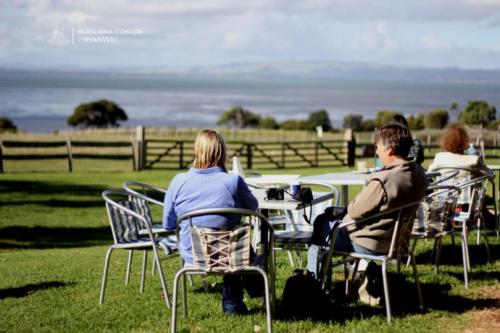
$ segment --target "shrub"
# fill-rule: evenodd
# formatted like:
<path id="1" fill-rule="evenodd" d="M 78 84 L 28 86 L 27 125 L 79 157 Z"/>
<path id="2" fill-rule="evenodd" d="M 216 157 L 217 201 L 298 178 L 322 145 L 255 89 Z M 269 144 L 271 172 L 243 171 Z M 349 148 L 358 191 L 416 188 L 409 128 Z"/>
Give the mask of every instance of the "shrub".
<path id="1" fill-rule="evenodd" d="M 478 100 L 469 101 L 467 107 L 460 114 L 459 118 L 459 122 L 463 124 L 481 124 L 485 125 L 496 120 L 496 109 L 494 106 L 490 106 L 486 101 Z"/>
<path id="2" fill-rule="evenodd" d="M 430 111 L 425 118 L 425 127 L 428 128 L 436 129 L 440 129 L 444 128 L 447 124 L 449 119 L 449 114 L 447 110 L 441 109 L 436 109 Z"/>
<path id="3" fill-rule="evenodd" d="M 6 117 L 0 117 L 0 131 L 8 131 L 15 132 L 17 131 L 17 127 L 12 120 Z"/>
<path id="4" fill-rule="evenodd" d="M 125 112 L 121 107 L 112 101 L 111 101 L 105 99 L 81 104 L 75 108 L 74 112 L 71 116 L 67 118 L 67 122 L 70 126 L 86 128 L 93 127 L 103 128 L 112 127 L 119 127 L 119 121 L 124 121 L 128 120 L 127 114 Z"/>
<path id="5" fill-rule="evenodd" d="M 363 116 L 358 114 L 349 114 L 343 117 L 343 128 L 350 128 L 355 131 L 359 131 L 363 129 Z"/>

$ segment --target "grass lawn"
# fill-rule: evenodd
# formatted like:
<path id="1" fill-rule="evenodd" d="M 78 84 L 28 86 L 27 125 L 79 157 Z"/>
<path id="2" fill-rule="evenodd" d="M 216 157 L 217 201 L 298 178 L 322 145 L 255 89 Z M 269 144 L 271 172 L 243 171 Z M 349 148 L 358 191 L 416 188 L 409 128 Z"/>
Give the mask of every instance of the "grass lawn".
<path id="1" fill-rule="evenodd" d="M 100 192 L 108 188 L 119 188 L 125 180 L 134 180 L 166 187 L 176 171 L 124 172 L 87 172 L 13 173 L 0 175 L 0 332 L 164 332 L 169 329 L 170 315 L 162 300 L 159 279 L 148 271 L 145 293 L 139 294 L 140 255 L 134 257 L 130 286 L 124 287 L 126 252 L 117 252 L 112 256 L 105 304 L 101 307 L 97 306 L 104 257 L 107 247 L 113 242 Z M 403 278 L 391 273 L 394 321 L 390 326 L 385 322 L 385 308 L 369 308 L 354 302 L 338 301 L 330 322 L 275 320 L 273 324 L 276 332 L 455 332 L 459 331 L 478 332 L 500 331 L 500 242 L 492 234 L 490 238 L 493 263 L 486 263 L 484 247 L 471 244 L 472 266 L 469 290 L 463 288 L 460 249 L 446 240 L 443 252 L 441 272 L 435 276 L 430 259 L 431 243 L 419 242 L 417 259 L 427 311 L 423 313 L 416 310 L 416 299 L 409 270 L 403 269 Z M 187 319 L 180 317 L 179 332 L 253 332 L 265 331 L 265 313 L 258 311 L 260 301 L 247 299 L 247 303 L 254 311 L 249 316 L 227 317 L 222 314 L 220 303 L 220 278 L 209 278 L 212 285 L 208 294 L 204 291 L 200 280 L 195 278 L 193 287 L 189 288 L 188 299 L 190 315 Z M 280 298 L 286 278 L 293 273 L 285 254 L 278 251 L 277 282 L 277 297 Z M 178 259 L 163 260 L 168 287 L 172 289 L 173 275 L 178 266 Z M 269 170 L 274 173 L 292 173 L 308 174 L 328 172 L 333 169 L 311 169 L 296 170 Z M 341 274 L 335 273 L 336 290 L 341 290 Z M 351 198 L 360 188 L 352 188 Z"/>

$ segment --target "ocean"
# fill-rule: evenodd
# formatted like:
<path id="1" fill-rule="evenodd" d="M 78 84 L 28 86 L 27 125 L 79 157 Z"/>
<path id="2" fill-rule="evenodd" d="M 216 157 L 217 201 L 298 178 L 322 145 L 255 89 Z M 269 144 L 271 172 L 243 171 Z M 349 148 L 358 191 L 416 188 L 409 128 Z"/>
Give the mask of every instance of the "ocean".
<path id="1" fill-rule="evenodd" d="M 184 77 L 155 74 L 129 74 L 34 71 L 15 71 L 1 70 L 0 75 L 0 116 L 10 117 L 23 132 L 48 132 L 69 128 L 65 120 L 80 103 L 104 98 L 116 101 L 127 113 L 130 119 L 122 125 L 132 127 L 140 124 L 157 127 L 214 127 L 220 114 L 231 106 L 240 105 L 253 112 L 274 117 L 279 121 L 292 118 L 305 120 L 309 113 L 321 109 L 326 109 L 334 126 L 340 127 L 344 116 L 350 113 L 361 114 L 365 118 L 373 118 L 378 111 L 385 109 L 395 110 L 406 115 L 424 113 L 436 108 L 448 109 L 452 102 L 457 102 L 460 109 L 464 108 L 468 100 L 479 99 L 500 107 L 500 84 L 482 84 L 466 82 L 424 82 L 359 80 L 302 80 L 298 78 L 282 79 L 233 79 Z M 457 114 L 451 114 L 452 120 L 456 119 Z"/>

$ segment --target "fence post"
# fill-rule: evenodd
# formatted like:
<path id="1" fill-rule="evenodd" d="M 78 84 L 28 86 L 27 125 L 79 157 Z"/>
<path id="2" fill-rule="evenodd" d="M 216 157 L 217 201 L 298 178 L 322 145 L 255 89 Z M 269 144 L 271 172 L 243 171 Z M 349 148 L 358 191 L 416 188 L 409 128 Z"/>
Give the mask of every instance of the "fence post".
<path id="1" fill-rule="evenodd" d="M 427 136 L 427 140 L 428 154 L 432 153 L 431 152 L 431 146 L 430 148 L 432 137 L 430 133 Z"/>
<path id="2" fill-rule="evenodd" d="M 147 156 L 146 153 L 147 146 L 146 148 L 145 134 L 145 130 L 144 126 L 137 126 L 136 129 L 137 153 L 136 151 L 137 157 L 137 170 L 139 171 L 145 169 L 146 164 L 146 160 Z"/>
<path id="3" fill-rule="evenodd" d="M 252 145 L 251 143 L 247 143 L 246 145 L 247 151 L 247 169 L 252 169 Z"/>
<path id="4" fill-rule="evenodd" d="M 3 142 L 4 141 L 0 140 L 0 173 L 3 173 L 4 172 L 3 165 Z"/>
<path id="5" fill-rule="evenodd" d="M 281 144 L 281 168 L 285 168 L 285 161 L 286 155 L 285 148 L 285 144 L 283 141 Z"/>
<path id="6" fill-rule="evenodd" d="M 356 142 L 352 129 L 348 128 L 345 132 L 344 135 L 344 140 L 346 141 L 347 149 L 347 165 L 352 168 L 355 164 L 355 156 Z"/>
<path id="7" fill-rule="evenodd" d="M 131 141 L 132 159 L 132 163 L 133 171 L 137 171 L 138 168 L 137 163 L 137 157 L 136 152 L 137 150 L 136 145 L 136 141 L 132 138 L 131 137 Z"/>
<path id="8" fill-rule="evenodd" d="M 73 162 L 72 151 L 71 138 L 67 138 L 66 143 L 67 152 L 68 168 L 69 172 L 72 172 L 73 168 Z"/>
<path id="9" fill-rule="evenodd" d="M 183 169 L 184 168 L 183 163 L 184 147 L 184 143 L 185 142 L 181 141 L 178 143 L 180 144 L 179 149 L 180 149 L 179 156 L 179 169 Z"/>
<path id="10" fill-rule="evenodd" d="M 315 154 L 315 166 L 318 167 L 319 167 L 319 144 L 317 141 L 313 144 L 315 144 L 314 148 Z"/>

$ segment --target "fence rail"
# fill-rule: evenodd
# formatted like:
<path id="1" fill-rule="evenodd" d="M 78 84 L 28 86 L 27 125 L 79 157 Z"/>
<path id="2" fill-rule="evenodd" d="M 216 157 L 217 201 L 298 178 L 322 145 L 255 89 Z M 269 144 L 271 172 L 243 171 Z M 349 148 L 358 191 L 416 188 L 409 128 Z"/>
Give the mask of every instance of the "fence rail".
<path id="1" fill-rule="evenodd" d="M 66 159 L 69 173 L 73 171 L 73 163 L 74 159 L 96 159 L 131 160 L 133 171 L 137 170 L 137 144 L 133 141 L 74 141 L 70 140 L 62 141 L 43 141 L 39 142 L 23 141 L 6 140 L 0 142 L 0 173 L 4 173 L 4 161 L 9 160 L 34 160 L 57 159 Z M 130 153 L 99 153 L 73 152 L 73 148 L 118 148 L 130 148 Z M 45 149 L 41 152 L 26 152 L 26 150 L 40 149 L 41 148 Z M 54 152 L 49 150 L 65 148 L 65 152 Z"/>
<path id="2" fill-rule="evenodd" d="M 349 143 L 342 140 L 332 140 L 330 141 L 298 141 L 276 142 L 255 142 L 233 141 L 227 142 L 228 157 L 238 156 L 247 169 L 260 168 L 270 168 L 303 167 L 313 167 L 353 165 L 348 162 L 355 160 L 350 158 Z M 143 140 L 142 151 L 144 169 L 171 169 L 186 168 L 192 161 L 194 157 L 193 148 L 193 141 L 181 140 Z"/>
<path id="3" fill-rule="evenodd" d="M 0 140 L 0 173 L 4 171 L 4 161 L 10 160 L 17 161 L 27 160 L 66 159 L 70 173 L 73 169 L 73 159 L 124 160 L 131 160 L 133 170 L 157 169 L 185 169 L 192 163 L 194 156 L 193 140 L 174 140 L 146 138 L 146 129 L 140 125 L 136 130 L 136 137 L 128 141 L 104 141 L 74 140 L 42 141 Z M 302 140 L 253 141 L 231 140 L 227 141 L 228 157 L 237 156 L 247 169 L 253 169 L 321 167 L 354 166 L 356 159 L 373 157 L 375 153 L 373 138 L 366 136 L 357 143 L 352 131 L 346 129 L 343 140 Z M 482 140 L 476 140 L 476 145 L 484 146 L 484 157 L 488 159 L 499 159 L 500 155 L 496 140 L 486 146 Z M 438 145 L 428 135 L 427 140 L 423 140 L 426 160 L 431 159 L 440 150 Z"/>

